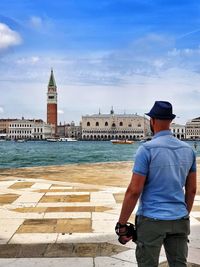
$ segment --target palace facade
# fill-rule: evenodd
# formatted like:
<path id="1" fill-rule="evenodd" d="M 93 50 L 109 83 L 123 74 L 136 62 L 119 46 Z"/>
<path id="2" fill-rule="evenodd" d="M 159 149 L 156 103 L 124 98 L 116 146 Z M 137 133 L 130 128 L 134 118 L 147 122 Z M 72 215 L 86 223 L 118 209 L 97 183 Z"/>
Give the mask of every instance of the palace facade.
<path id="1" fill-rule="evenodd" d="M 145 116 L 141 116 L 136 114 L 115 114 L 112 108 L 110 114 L 98 114 L 82 116 L 82 140 L 104 140 L 119 139 L 140 140 L 150 135 L 150 125 L 149 121 Z"/>

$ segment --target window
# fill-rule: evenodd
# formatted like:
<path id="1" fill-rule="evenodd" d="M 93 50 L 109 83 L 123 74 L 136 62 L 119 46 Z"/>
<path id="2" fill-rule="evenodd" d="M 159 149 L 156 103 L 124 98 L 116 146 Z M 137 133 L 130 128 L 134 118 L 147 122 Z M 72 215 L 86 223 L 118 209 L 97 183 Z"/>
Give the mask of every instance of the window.
<path id="1" fill-rule="evenodd" d="M 142 124 L 138 123 L 138 127 L 141 127 L 141 125 Z"/>
<path id="2" fill-rule="evenodd" d="M 87 126 L 90 126 L 90 122 L 87 122 Z"/>
<path id="3" fill-rule="evenodd" d="M 128 124 L 128 127 L 132 127 L 132 124 Z"/>
<path id="4" fill-rule="evenodd" d="M 112 123 L 112 127 L 116 127 L 116 124 L 114 123 Z"/>
<path id="5" fill-rule="evenodd" d="M 54 99 L 54 96 L 48 96 L 48 99 Z"/>
<path id="6" fill-rule="evenodd" d="M 105 126 L 108 126 L 108 122 L 105 122 Z"/>
<path id="7" fill-rule="evenodd" d="M 99 126 L 99 122 L 96 122 L 96 126 Z"/>
<path id="8" fill-rule="evenodd" d="M 119 122 L 121 123 L 118 125 L 123 126 L 123 122 Z"/>

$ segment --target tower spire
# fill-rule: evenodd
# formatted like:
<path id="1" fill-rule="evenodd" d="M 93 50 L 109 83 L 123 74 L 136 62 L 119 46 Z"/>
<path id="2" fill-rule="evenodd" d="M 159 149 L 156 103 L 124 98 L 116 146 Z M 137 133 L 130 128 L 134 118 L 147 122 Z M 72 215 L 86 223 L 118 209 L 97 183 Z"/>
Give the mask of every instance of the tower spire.
<path id="1" fill-rule="evenodd" d="M 114 110 L 112 105 L 110 112 L 110 114 L 114 114 Z"/>
<path id="2" fill-rule="evenodd" d="M 53 71 L 53 68 L 51 68 L 51 72 L 49 80 L 48 87 L 55 87 L 56 89 L 56 84 Z"/>

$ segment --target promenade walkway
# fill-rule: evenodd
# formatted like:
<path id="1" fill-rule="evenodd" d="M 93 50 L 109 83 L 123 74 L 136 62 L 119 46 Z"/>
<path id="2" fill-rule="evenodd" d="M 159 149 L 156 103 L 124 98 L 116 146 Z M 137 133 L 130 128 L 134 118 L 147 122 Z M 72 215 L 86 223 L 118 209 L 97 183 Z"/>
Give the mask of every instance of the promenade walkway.
<path id="1" fill-rule="evenodd" d="M 18 267 L 29 266 L 29 267 L 42 266 L 52 267 L 57 266 L 105 267 L 109 266 L 122 267 L 132 267 L 137 266 L 135 258 L 135 243 L 129 242 L 126 246 L 120 245 L 114 232 L 114 227 L 118 219 L 124 194 L 130 179 L 132 163 L 120 163 L 92 164 L 28 168 L 11 170 L 1 170 L 0 181 L 0 266 Z M 195 267 L 200 265 L 200 178 L 198 184 L 198 191 L 191 216 L 191 230 L 188 261 Z M 162 251 L 160 259 L 161 266 L 167 266 L 164 251 Z M 134 222 L 134 213 L 130 221 Z"/>

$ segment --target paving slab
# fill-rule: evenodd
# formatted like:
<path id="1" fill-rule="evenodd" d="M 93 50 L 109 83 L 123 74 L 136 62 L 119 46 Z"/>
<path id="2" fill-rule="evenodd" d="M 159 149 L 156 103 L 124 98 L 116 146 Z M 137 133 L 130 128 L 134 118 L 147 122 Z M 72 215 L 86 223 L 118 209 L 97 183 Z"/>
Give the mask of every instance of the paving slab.
<path id="1" fill-rule="evenodd" d="M 122 260 L 108 257 L 96 257 L 94 260 L 94 266 L 97 267 L 113 266 L 116 267 L 137 267 L 137 264 L 132 262 Z"/>
<path id="2" fill-rule="evenodd" d="M 130 179 L 130 174 L 132 167 L 132 163 L 120 163 L 117 165 L 112 163 L 108 164 L 91 164 L 72 166 L 56 166 L 42 167 L 18 169 L 14 171 L 17 176 L 13 176 L 13 171 L 8 170 L 0 172 L 0 200 L 2 195 L 4 195 L 0 204 L 0 220 L 4 219 L 2 227 L 0 225 L 0 231 L 2 234 L 0 241 L 0 267 L 3 266 L 3 261 L 10 266 L 27 266 L 27 261 L 26 257 L 29 257 L 28 266 L 31 266 L 32 263 L 37 266 L 56 266 L 64 264 L 67 266 L 107 266 L 120 266 L 132 267 L 136 266 L 135 253 L 135 243 L 129 242 L 124 246 L 120 245 L 114 232 L 115 223 L 118 219 L 125 191 Z M 199 264 L 200 224 L 200 195 L 196 195 L 195 200 L 194 207 L 191 213 L 191 231 L 189 249 L 189 261 L 194 264 Z M 165 254 L 162 248 L 160 262 L 167 266 Z M 4 259 L 7 257 L 22 257 L 14 261 L 11 259 Z M 134 222 L 134 217 L 135 209 L 130 221 Z M 124 180 L 120 179 L 123 174 Z M 38 255 L 41 259 L 37 259 Z"/>
<path id="3" fill-rule="evenodd" d="M 115 234 L 111 233 L 107 234 L 108 233 L 79 233 L 65 234 L 61 233 L 63 234 L 58 234 L 58 239 L 57 237 L 56 243 L 102 243 L 106 241 L 110 243 L 110 244 L 119 245 L 119 243 L 117 242 L 113 242 L 116 238 Z"/>
<path id="4" fill-rule="evenodd" d="M 87 218 L 91 219 L 91 213 L 89 212 L 80 212 L 82 213 L 78 212 L 48 212 L 48 213 L 46 212 L 43 218 L 45 219 L 56 218 L 78 218 L 76 219 L 81 218 Z"/>
<path id="5" fill-rule="evenodd" d="M 1 219 L 0 228 L 0 244 L 6 244 L 10 239 L 16 232 L 20 226 L 23 222 L 23 219 Z"/>
<path id="6" fill-rule="evenodd" d="M 20 233 L 21 234 L 16 234 L 9 240 L 9 244 L 27 244 L 27 239 L 30 244 L 37 244 L 52 243 L 56 243 L 57 239 L 59 234 L 57 233 L 47 233 L 49 234 L 43 233 L 36 233 L 34 234 L 30 233 L 26 234 Z"/>
<path id="7" fill-rule="evenodd" d="M 67 266 L 74 267 L 94 267 L 93 262 L 93 258 L 75 258 L 77 259 L 69 258 L 35 258 L 23 259 L 16 258 L 18 259 L 0 259 L 0 266 L 3 267 L 45 267 L 69 267 Z"/>

